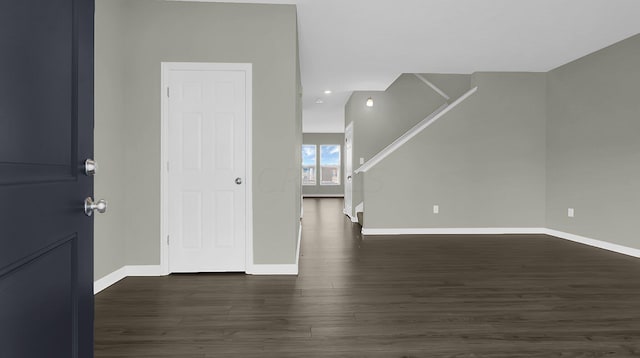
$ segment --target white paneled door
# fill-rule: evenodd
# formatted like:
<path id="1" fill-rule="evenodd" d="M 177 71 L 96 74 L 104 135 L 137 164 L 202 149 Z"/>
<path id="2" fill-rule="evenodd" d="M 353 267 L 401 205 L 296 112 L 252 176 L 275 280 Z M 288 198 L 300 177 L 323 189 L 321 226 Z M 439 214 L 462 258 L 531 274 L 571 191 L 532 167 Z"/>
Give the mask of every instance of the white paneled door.
<path id="1" fill-rule="evenodd" d="M 170 70 L 168 74 L 168 134 L 168 216 L 169 272 L 218 272 L 246 270 L 245 239 L 247 182 L 246 177 L 246 158 L 247 94 L 246 71 L 202 70 Z"/>

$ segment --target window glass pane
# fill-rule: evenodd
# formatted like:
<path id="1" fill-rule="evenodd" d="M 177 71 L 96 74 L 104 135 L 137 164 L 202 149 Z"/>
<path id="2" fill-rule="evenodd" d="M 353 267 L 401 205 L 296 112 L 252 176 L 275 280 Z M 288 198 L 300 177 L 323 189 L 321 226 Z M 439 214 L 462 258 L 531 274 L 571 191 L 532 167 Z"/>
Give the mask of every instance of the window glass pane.
<path id="1" fill-rule="evenodd" d="M 302 145 L 302 185 L 316 185 L 316 145 Z"/>
<path id="2" fill-rule="evenodd" d="M 320 145 L 320 185 L 340 185 L 340 180 L 341 164 L 340 155 L 341 149 L 340 145 L 334 144 L 336 145 Z"/>

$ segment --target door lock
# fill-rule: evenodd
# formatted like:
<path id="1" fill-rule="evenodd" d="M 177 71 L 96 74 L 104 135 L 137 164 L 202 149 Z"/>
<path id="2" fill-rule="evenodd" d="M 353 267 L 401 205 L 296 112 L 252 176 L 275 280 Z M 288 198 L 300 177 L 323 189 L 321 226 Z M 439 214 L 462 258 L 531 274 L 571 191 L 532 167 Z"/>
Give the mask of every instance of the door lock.
<path id="1" fill-rule="evenodd" d="M 91 159 L 86 159 L 84 165 L 84 171 L 85 175 L 90 176 L 92 176 L 96 174 L 98 167 L 97 163 L 95 160 Z"/>

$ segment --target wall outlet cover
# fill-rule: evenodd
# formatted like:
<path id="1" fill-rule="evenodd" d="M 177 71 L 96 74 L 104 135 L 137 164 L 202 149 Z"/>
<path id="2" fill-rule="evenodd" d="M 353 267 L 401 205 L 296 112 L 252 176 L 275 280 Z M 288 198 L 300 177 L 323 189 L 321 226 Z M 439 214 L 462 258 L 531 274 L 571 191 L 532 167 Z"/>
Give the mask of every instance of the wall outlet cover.
<path id="1" fill-rule="evenodd" d="M 568 216 L 569 217 L 573 218 L 575 215 L 575 213 L 574 208 L 568 208 L 567 212 Z"/>
<path id="2" fill-rule="evenodd" d="M 434 214 L 438 214 L 439 212 L 439 205 L 433 205 L 433 212 Z"/>

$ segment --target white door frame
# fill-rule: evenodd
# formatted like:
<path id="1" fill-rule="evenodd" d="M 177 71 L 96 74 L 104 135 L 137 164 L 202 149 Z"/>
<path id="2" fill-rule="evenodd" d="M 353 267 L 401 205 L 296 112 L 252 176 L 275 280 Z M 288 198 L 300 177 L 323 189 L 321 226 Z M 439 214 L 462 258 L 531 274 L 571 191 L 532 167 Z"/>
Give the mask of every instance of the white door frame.
<path id="1" fill-rule="evenodd" d="M 353 176 L 354 175 L 353 170 L 353 122 L 350 122 L 345 128 L 345 141 L 343 144 L 344 146 L 344 205 L 343 212 L 354 222 L 355 215 L 353 212 L 353 192 L 352 188 Z M 351 168 L 347 168 L 348 167 L 347 162 L 349 159 L 351 162 Z M 351 150 L 348 154 L 347 149 L 347 144 L 351 147 Z M 348 178 L 349 174 L 352 176 L 352 180 L 349 183 Z M 345 143 L 350 139 L 351 143 Z M 350 169 L 351 173 L 348 172 L 348 169 Z M 349 208 L 347 211 L 347 204 Z M 350 138 L 348 136 L 350 132 Z M 346 193 L 349 191 L 349 194 Z"/>
<path id="2" fill-rule="evenodd" d="M 252 175 L 252 63 L 207 63 L 185 62 L 161 62 L 161 161 L 160 165 L 161 171 L 161 224 L 160 247 L 160 263 L 162 274 L 166 275 L 170 274 L 169 263 L 168 231 L 169 217 L 168 200 L 169 196 L 168 177 L 168 161 L 169 155 L 168 148 L 169 138 L 168 134 L 169 122 L 169 102 L 168 97 L 169 75 L 171 70 L 188 71 L 245 71 L 246 133 L 245 131 L 246 145 L 246 172 L 244 181 L 246 185 L 245 219 L 245 256 L 246 262 L 245 269 L 247 273 L 253 272 L 253 238 Z"/>

